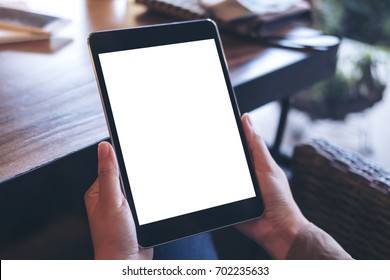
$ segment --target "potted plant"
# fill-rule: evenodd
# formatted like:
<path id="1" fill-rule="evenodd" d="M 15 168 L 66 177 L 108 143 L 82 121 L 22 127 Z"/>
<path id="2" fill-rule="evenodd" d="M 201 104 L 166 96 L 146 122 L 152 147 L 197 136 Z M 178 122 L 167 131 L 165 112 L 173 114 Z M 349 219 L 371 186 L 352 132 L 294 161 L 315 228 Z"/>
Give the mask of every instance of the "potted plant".
<path id="1" fill-rule="evenodd" d="M 299 110 L 307 113 L 311 119 L 326 119 L 341 120 L 345 119 L 346 115 L 350 113 L 359 112 L 371 107 L 382 99 L 385 88 L 385 85 L 374 76 L 376 64 L 370 55 L 366 54 L 361 57 L 356 63 L 357 72 L 355 76 L 348 77 L 339 70 L 332 79 L 318 83 L 308 90 L 304 91 L 297 95 L 292 101 L 292 106 Z"/>

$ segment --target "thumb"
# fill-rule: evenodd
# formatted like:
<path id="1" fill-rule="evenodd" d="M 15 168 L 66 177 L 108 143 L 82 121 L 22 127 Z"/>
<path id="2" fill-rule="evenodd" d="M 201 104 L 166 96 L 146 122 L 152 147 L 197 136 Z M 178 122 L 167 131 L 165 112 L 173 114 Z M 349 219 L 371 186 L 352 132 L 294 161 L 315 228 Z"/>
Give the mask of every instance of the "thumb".
<path id="1" fill-rule="evenodd" d="M 108 142 L 101 142 L 98 146 L 98 175 L 99 185 L 100 191 L 99 198 L 102 204 L 106 204 L 120 206 L 122 203 L 124 197 L 121 188 L 119 178 L 119 170 L 118 165 L 113 148 Z"/>
<path id="2" fill-rule="evenodd" d="M 248 114 L 244 114 L 242 117 L 243 128 L 248 144 L 250 150 L 252 154 L 253 160 L 258 178 L 261 179 L 261 174 L 262 176 L 264 172 L 268 174 L 274 172 L 277 165 L 270 153 L 265 143 L 261 137 L 254 132 L 253 127 Z"/>

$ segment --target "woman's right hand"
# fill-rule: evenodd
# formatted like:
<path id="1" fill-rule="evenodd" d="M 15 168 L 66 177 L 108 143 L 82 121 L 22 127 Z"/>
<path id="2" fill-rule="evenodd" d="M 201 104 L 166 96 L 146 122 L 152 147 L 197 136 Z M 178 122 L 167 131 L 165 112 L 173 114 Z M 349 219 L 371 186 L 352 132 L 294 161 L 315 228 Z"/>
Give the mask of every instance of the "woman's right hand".
<path id="1" fill-rule="evenodd" d="M 240 224 L 236 227 L 245 234 L 267 250 L 274 258 L 281 259 L 285 258 L 299 230 L 309 222 L 305 218 L 298 207 L 293 198 L 288 181 L 284 172 L 276 163 L 270 154 L 263 140 L 254 131 L 248 115 L 246 113 L 242 118 L 243 127 L 252 156 L 256 173 L 260 187 L 260 191 L 262 196 L 265 207 L 265 214 L 260 218 Z"/>

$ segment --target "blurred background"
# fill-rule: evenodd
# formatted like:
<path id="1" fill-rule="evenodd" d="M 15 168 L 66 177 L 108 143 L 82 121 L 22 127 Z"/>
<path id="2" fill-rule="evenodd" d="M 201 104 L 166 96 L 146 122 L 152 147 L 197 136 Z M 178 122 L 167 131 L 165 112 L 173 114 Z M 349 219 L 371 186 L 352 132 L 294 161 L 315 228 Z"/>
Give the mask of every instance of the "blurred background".
<path id="1" fill-rule="evenodd" d="M 390 18 L 388 14 L 390 10 L 390 0 L 347 0 L 343 1 L 331 0 L 312 0 L 315 27 L 328 34 L 334 34 L 343 38 L 339 49 L 336 75 L 331 79 L 320 83 L 295 95 L 292 101 L 281 149 L 282 154 L 290 156 L 295 146 L 303 141 L 313 138 L 322 138 L 337 146 L 356 152 L 373 162 L 385 168 L 390 166 L 390 151 L 388 147 L 390 140 L 390 132 L 388 128 L 388 121 L 390 117 L 389 77 L 390 69 Z M 264 137 L 267 143 L 273 142 L 278 120 L 274 117 L 281 110 L 278 101 L 262 107 L 251 113 L 256 123 L 258 132 Z M 306 77 L 296 77 L 301 80 Z"/>

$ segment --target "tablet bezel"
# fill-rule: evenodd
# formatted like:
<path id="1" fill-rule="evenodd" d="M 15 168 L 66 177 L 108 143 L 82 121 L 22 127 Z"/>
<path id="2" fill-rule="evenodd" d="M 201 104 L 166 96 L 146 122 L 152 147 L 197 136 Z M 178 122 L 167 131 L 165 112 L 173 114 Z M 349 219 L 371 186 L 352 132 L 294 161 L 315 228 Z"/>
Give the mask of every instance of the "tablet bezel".
<path id="1" fill-rule="evenodd" d="M 226 62 L 216 24 L 211 19 L 200 20 L 183 22 L 105 31 L 91 33 L 88 39 L 88 44 L 103 107 L 112 142 L 115 149 L 121 174 L 122 186 L 132 211 L 136 226 L 138 242 L 141 247 L 150 247 L 189 236 L 260 217 L 263 213 L 264 209 L 250 153 L 245 138 L 241 122 L 239 110 L 229 76 Z M 202 40 L 213 38 L 217 48 L 219 58 L 235 117 L 252 180 L 256 196 L 251 198 L 182 215 L 143 225 L 139 225 L 129 182 L 119 141 L 118 136 L 99 58 L 99 54 L 119 51 Z"/>

